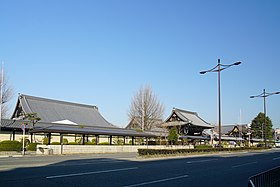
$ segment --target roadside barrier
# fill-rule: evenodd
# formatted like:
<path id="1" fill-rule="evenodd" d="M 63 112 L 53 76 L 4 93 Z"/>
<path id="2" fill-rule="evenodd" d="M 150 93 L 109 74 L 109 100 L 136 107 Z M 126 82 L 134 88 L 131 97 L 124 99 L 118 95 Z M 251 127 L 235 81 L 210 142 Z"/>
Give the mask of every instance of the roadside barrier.
<path id="1" fill-rule="evenodd" d="M 277 167 L 272 169 L 261 173 L 253 176 L 249 178 L 248 183 L 248 187 L 279 187 L 280 185 L 280 167 Z"/>

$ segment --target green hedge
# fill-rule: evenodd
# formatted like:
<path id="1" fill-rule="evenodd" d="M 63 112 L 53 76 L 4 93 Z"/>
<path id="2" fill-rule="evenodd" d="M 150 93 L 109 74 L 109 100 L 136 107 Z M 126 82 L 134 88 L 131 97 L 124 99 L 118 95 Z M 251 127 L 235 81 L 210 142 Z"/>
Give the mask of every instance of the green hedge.
<path id="1" fill-rule="evenodd" d="M 51 145 L 60 145 L 60 142 L 51 142 Z"/>
<path id="2" fill-rule="evenodd" d="M 92 142 L 85 142 L 85 145 L 97 145 Z"/>
<path id="3" fill-rule="evenodd" d="M 68 145 L 68 139 L 64 138 L 63 139 L 63 145 Z"/>
<path id="4" fill-rule="evenodd" d="M 81 145 L 79 143 L 75 142 L 69 142 L 68 146 L 69 145 Z"/>
<path id="5" fill-rule="evenodd" d="M 193 147 L 196 149 L 209 149 L 213 148 L 212 145 L 197 145 Z"/>
<path id="6" fill-rule="evenodd" d="M 6 141 L 1 141 L 0 144 L 0 151 L 21 151 L 22 147 L 22 143 L 18 142 L 20 141 L 16 141 L 4 140 Z"/>
<path id="7" fill-rule="evenodd" d="M 202 153 L 219 152 L 231 152 L 235 151 L 252 150 L 260 150 L 264 148 L 258 148 L 254 147 L 252 148 L 208 148 L 202 149 L 204 148 L 198 149 L 138 149 L 138 152 L 139 156 L 154 155 L 176 155 L 181 154 L 198 153 Z"/>
<path id="8" fill-rule="evenodd" d="M 37 143 L 30 143 L 27 147 L 27 151 L 36 151 L 36 146 L 39 144 Z"/>
<path id="9" fill-rule="evenodd" d="M 108 142 L 102 142 L 97 145 L 110 145 L 110 143 Z"/>

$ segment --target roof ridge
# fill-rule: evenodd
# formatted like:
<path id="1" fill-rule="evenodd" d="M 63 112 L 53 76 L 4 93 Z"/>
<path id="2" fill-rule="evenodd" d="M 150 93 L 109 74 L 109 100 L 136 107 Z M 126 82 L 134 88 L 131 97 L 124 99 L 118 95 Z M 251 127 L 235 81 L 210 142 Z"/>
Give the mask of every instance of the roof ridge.
<path id="1" fill-rule="evenodd" d="M 209 125 L 210 125 L 212 124 L 208 122 L 203 119 L 199 116 L 197 112 L 187 111 L 188 110 L 179 109 L 174 107 L 173 110 L 175 111 L 187 113 L 194 115 L 198 118 L 204 122 Z"/>
<path id="2" fill-rule="evenodd" d="M 73 102 L 64 101 L 53 99 L 46 98 L 33 96 L 23 94 L 19 95 L 24 98 L 25 98 L 29 99 L 28 98 L 42 101 L 54 103 L 58 103 L 70 105 L 81 106 L 90 108 L 94 108 L 98 110 L 98 107 L 94 105 L 90 105 L 77 103 Z"/>
<path id="3" fill-rule="evenodd" d="M 182 109 L 180 109 L 175 107 L 172 109 L 180 112 L 184 112 L 193 114 L 198 115 L 197 112 L 190 111 Z"/>

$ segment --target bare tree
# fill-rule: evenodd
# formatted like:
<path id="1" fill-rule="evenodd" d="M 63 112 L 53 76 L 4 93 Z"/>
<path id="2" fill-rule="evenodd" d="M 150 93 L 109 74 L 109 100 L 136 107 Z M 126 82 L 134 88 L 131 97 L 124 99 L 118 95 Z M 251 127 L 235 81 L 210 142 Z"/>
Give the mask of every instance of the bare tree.
<path id="1" fill-rule="evenodd" d="M 0 90 L 1 88 L 3 89 L 2 94 L 2 101 L 1 114 L 2 118 L 7 117 L 8 117 L 9 108 L 8 107 L 8 102 L 13 98 L 14 94 L 13 88 L 8 84 L 8 79 L 6 78 L 7 76 L 4 77 L 0 71 L 0 77 L 3 77 L 0 80 L 0 86 L 1 84 Z M 3 81 L 3 85 L 2 85 L 2 81 Z"/>
<path id="2" fill-rule="evenodd" d="M 130 107 L 128 114 L 128 117 L 132 120 L 136 118 L 140 119 L 141 123 L 141 130 L 143 131 L 151 129 L 152 125 L 158 122 L 158 120 L 163 118 L 164 111 L 164 107 L 162 103 L 158 100 L 157 96 L 153 93 L 152 88 L 149 86 L 145 86 L 140 88 L 138 92 L 136 93 L 132 99 Z"/>

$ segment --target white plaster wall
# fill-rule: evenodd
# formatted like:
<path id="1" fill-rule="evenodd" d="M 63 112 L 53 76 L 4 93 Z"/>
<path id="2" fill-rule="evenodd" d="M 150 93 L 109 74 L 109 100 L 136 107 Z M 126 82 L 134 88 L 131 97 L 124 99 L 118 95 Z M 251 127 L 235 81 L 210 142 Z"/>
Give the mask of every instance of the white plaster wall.
<path id="1" fill-rule="evenodd" d="M 92 153 L 96 153 L 94 154 L 101 153 L 121 153 L 128 152 L 126 153 L 133 152 L 138 152 L 138 149 L 142 148 L 161 149 L 190 149 L 194 147 L 192 145 L 188 146 L 136 146 L 138 145 L 131 146 L 127 145 L 123 146 L 103 145 L 105 146 L 99 145 L 63 145 L 62 148 L 63 148 L 62 153 L 65 154 L 71 154 Z M 37 145 L 37 149 L 36 154 L 42 154 L 46 155 L 57 154 L 61 154 L 61 145 Z"/>

